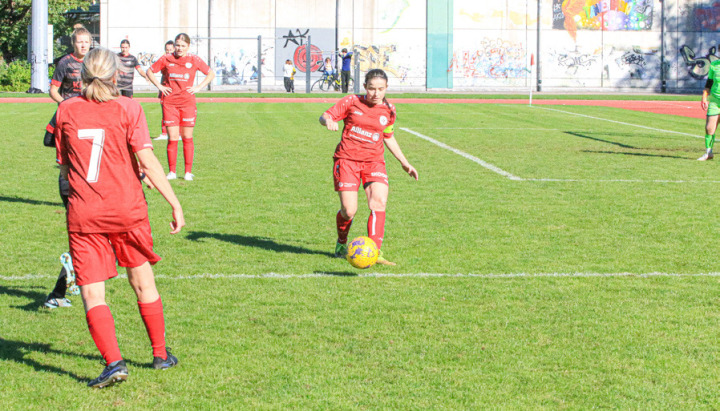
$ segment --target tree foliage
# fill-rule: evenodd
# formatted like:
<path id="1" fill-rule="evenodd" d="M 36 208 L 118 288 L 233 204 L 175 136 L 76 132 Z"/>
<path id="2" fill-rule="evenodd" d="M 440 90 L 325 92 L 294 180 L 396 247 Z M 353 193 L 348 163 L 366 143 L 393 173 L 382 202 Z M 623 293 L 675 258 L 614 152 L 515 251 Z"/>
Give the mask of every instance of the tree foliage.
<path id="1" fill-rule="evenodd" d="M 32 17 L 32 0 L 0 0 L 0 58 L 9 61 L 26 58 L 28 51 L 27 37 L 28 33 L 28 27 L 31 23 Z M 69 34 L 72 30 L 72 26 L 75 22 L 65 16 L 66 11 L 77 9 L 87 10 L 93 2 L 92 0 L 48 0 L 48 23 L 54 25 L 54 39 Z"/>

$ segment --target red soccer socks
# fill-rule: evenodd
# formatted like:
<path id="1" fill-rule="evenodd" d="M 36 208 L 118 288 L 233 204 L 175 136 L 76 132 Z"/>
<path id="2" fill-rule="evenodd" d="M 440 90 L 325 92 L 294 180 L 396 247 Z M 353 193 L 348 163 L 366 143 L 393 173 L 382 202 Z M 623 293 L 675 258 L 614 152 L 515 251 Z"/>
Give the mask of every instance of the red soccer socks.
<path id="1" fill-rule="evenodd" d="M 371 211 L 368 221 L 368 236 L 375 241 L 378 249 L 380 249 L 382 245 L 384 235 L 385 225 L 385 211 Z"/>
<path id="2" fill-rule="evenodd" d="M 192 173 L 192 169 L 194 154 L 194 139 L 190 138 L 188 139 L 183 139 L 183 151 L 185 166 L 185 173 Z"/>
<path id="3" fill-rule="evenodd" d="M 338 242 L 342 244 L 346 244 L 348 235 L 352 224 L 352 219 L 346 221 L 339 210 L 336 216 L 336 222 L 338 237 Z"/>
<path id="4" fill-rule="evenodd" d="M 86 314 L 86 318 L 90 333 L 97 347 L 107 364 L 109 364 L 122 359 L 117 340 L 116 335 L 114 319 L 108 306 L 106 305 L 98 305 L 89 310 Z"/>
<path id="5" fill-rule="evenodd" d="M 162 301 L 159 297 L 154 303 L 142 303 L 138 301 L 139 310 L 147 331 L 153 351 L 153 357 L 166 358 L 165 327 Z"/>
<path id="6" fill-rule="evenodd" d="M 177 160 L 178 146 L 178 141 L 168 140 L 167 150 L 167 154 L 169 169 L 170 172 L 175 173 L 176 171 Z"/>

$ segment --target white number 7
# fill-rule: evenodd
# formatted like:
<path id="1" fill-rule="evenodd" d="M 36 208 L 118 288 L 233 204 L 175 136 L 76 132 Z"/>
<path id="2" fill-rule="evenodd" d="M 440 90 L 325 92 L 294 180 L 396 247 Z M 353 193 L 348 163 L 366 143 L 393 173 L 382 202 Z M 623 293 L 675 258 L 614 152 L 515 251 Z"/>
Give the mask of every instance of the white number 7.
<path id="1" fill-rule="evenodd" d="M 105 135 L 104 129 L 80 129 L 78 132 L 78 138 L 82 140 L 92 139 L 92 147 L 91 156 L 86 179 L 90 183 L 94 183 L 98 180 L 100 164 L 103 150 Z"/>

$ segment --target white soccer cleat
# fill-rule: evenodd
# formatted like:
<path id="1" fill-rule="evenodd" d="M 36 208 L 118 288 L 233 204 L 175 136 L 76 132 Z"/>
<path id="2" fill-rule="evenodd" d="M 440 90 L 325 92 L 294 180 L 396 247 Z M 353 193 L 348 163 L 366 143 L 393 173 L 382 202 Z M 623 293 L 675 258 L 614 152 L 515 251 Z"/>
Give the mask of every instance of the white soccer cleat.
<path id="1" fill-rule="evenodd" d="M 154 139 L 155 140 L 167 140 L 168 138 L 167 134 L 160 134 L 159 136 Z"/>
<path id="2" fill-rule="evenodd" d="M 707 153 L 696 160 L 700 161 L 704 161 L 711 160 L 714 158 L 714 155 L 711 153 Z"/>
<path id="3" fill-rule="evenodd" d="M 185 173 L 184 178 L 187 181 L 193 181 L 194 177 L 194 174 L 190 173 Z"/>
<path id="4" fill-rule="evenodd" d="M 175 172 L 169 172 L 166 177 L 168 180 L 172 180 L 177 179 L 177 176 Z"/>

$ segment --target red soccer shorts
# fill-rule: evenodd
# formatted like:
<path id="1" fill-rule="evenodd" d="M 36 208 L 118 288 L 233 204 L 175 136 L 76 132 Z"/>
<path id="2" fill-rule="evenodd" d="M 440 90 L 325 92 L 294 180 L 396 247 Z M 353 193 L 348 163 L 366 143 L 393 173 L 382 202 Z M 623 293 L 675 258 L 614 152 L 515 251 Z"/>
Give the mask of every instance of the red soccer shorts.
<path id="1" fill-rule="evenodd" d="M 154 264 L 162 259 L 153 250 L 153 240 L 148 219 L 144 224 L 128 232 L 114 233 L 85 233 L 69 232 L 69 239 L 70 251 L 73 261 L 73 265 L 76 275 L 76 282 L 80 286 L 103 281 L 117 276 L 116 260 L 121 267 L 137 267 L 147 262 Z"/>
<path id="2" fill-rule="evenodd" d="M 192 104 L 181 106 L 177 106 L 165 104 L 162 105 L 163 119 L 163 125 L 166 127 L 178 126 L 185 127 L 194 127 L 197 113 L 196 106 Z"/>
<path id="3" fill-rule="evenodd" d="M 375 182 L 379 182 L 389 186 L 387 174 L 384 162 L 363 162 L 344 159 L 335 159 L 333 171 L 335 191 L 358 191 L 361 181 L 365 186 L 370 183 Z"/>

